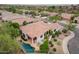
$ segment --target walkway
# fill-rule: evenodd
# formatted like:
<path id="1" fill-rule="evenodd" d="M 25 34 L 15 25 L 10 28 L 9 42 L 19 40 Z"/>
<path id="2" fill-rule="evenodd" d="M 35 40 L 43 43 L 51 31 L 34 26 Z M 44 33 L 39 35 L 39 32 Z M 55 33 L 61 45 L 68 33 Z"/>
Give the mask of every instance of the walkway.
<path id="1" fill-rule="evenodd" d="M 67 45 L 68 47 L 68 43 L 75 35 L 71 30 L 70 32 L 71 34 L 63 39 L 62 48 L 63 46 L 63 51 L 65 54 L 69 54 L 69 51 Z"/>

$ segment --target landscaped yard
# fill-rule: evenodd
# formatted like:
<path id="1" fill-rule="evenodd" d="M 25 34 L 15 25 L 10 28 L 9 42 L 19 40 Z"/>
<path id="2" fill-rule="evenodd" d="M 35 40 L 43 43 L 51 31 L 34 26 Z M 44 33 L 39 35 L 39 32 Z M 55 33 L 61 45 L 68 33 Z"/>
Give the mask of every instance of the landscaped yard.
<path id="1" fill-rule="evenodd" d="M 61 54 L 65 52 L 63 52 L 62 43 L 64 38 L 70 35 L 69 31 L 64 29 L 62 31 L 58 31 L 54 30 L 54 32 L 50 31 L 49 30 L 49 35 L 47 36 L 51 36 L 50 40 L 49 41 L 49 49 L 48 53 L 53 53 L 53 54 L 57 53 Z"/>
<path id="2" fill-rule="evenodd" d="M 61 18 L 60 16 L 50 16 L 49 18 L 49 22 L 50 21 L 56 22 L 62 19 Z"/>

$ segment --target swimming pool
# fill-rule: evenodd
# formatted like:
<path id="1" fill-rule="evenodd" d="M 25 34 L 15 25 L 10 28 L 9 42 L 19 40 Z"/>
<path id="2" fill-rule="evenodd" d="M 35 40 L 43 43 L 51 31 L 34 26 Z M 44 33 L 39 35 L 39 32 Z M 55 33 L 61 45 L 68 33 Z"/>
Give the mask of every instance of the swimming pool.
<path id="1" fill-rule="evenodd" d="M 33 53 L 34 52 L 34 48 L 30 45 L 25 43 L 22 43 L 22 47 L 26 53 Z"/>

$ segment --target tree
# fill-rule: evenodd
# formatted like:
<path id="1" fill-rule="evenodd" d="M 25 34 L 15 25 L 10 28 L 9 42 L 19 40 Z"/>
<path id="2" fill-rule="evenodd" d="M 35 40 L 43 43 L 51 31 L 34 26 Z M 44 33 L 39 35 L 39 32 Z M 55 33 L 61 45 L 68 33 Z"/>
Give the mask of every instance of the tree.
<path id="1" fill-rule="evenodd" d="M 48 40 L 46 38 L 46 40 L 40 47 L 40 52 L 43 53 L 48 53 L 49 48 L 48 47 Z"/>
<path id="2" fill-rule="evenodd" d="M 13 26 L 15 28 L 19 28 L 20 25 L 17 23 L 10 23 L 10 26 Z"/>
<path id="3" fill-rule="evenodd" d="M 62 31 L 63 33 L 67 33 L 68 30 L 67 29 L 63 29 Z"/>
<path id="4" fill-rule="evenodd" d="M 57 42 L 57 39 L 54 39 L 55 42 Z"/>
<path id="5" fill-rule="evenodd" d="M 25 21 L 24 20 L 23 25 L 27 25 L 28 23 Z"/>
<path id="6" fill-rule="evenodd" d="M 20 35 L 20 32 L 18 27 L 20 26 L 16 23 L 6 22 L 5 21 L 2 25 L 0 32 L 1 31 L 0 33 L 5 33 L 9 34 L 12 38 L 14 38 Z"/>
<path id="7" fill-rule="evenodd" d="M 20 33 L 19 29 L 12 27 L 10 27 L 9 32 L 10 30 L 9 34 L 10 34 L 12 38 L 15 38 L 20 35 Z"/>
<path id="8" fill-rule="evenodd" d="M 0 52 L 5 53 L 3 52 L 8 53 L 16 53 L 20 50 L 20 46 L 18 44 L 15 40 L 11 40 L 13 39 L 9 36 L 11 35 L 5 34 L 1 34 L 0 37 Z"/>
<path id="9" fill-rule="evenodd" d="M 16 12 L 16 8 L 14 6 L 10 6 L 12 7 L 9 7 L 8 11 L 15 13 Z"/>
<path id="10" fill-rule="evenodd" d="M 56 48 L 53 48 L 53 51 L 56 52 Z"/>

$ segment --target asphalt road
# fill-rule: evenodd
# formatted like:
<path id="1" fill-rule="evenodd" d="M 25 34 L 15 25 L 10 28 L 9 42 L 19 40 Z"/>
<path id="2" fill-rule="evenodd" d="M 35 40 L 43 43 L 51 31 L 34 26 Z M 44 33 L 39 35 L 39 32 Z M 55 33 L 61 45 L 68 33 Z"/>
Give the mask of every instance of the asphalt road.
<path id="1" fill-rule="evenodd" d="M 73 32 L 75 33 L 75 37 L 71 39 L 68 43 L 68 49 L 70 54 L 79 54 L 79 29 L 77 29 Z"/>

